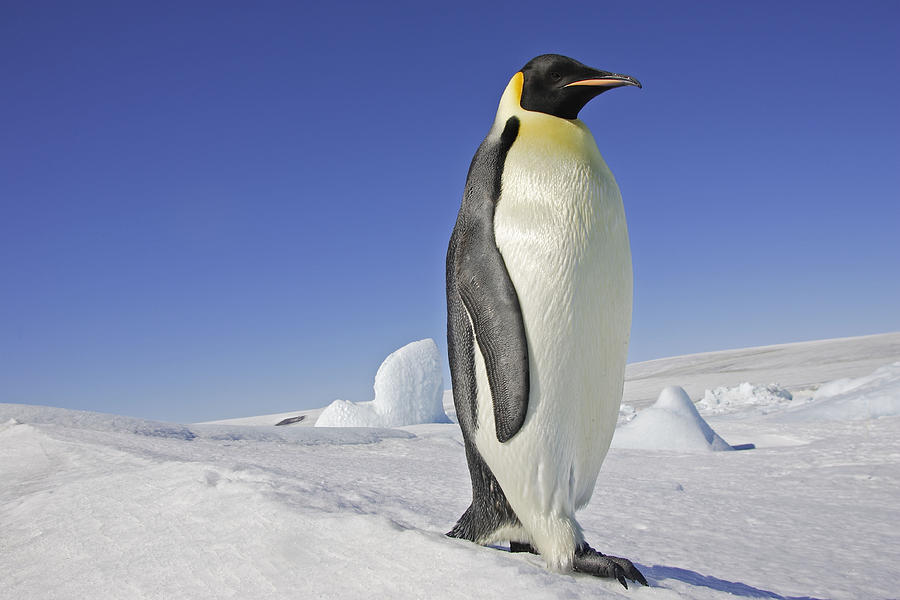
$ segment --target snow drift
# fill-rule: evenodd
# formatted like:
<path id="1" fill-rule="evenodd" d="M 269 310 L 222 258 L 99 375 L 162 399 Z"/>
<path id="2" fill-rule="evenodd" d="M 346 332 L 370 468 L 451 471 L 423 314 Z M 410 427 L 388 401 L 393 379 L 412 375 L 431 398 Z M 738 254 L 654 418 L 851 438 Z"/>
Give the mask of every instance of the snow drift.
<path id="1" fill-rule="evenodd" d="M 316 422 L 316 427 L 393 427 L 426 423 L 449 423 L 443 407 L 443 391 L 442 360 L 435 342 L 430 338 L 408 344 L 390 354 L 383 362 L 376 373 L 374 385 L 375 397 L 373 401 L 357 403 L 344 400 L 336 400 L 323 411 Z"/>
<path id="2" fill-rule="evenodd" d="M 0 433 L 12 428 L 35 425 L 49 425 L 61 429 L 72 429 L 102 433 L 131 434 L 136 436 L 190 442 L 201 440 L 232 442 L 268 442 L 306 446 L 329 445 L 352 445 L 377 443 L 385 439 L 410 439 L 416 436 L 406 431 L 380 428 L 348 428 L 330 431 L 307 428 L 289 428 L 269 426 L 248 426 L 224 424 L 194 424 L 190 426 L 95 412 L 39 406 L 0 403 Z"/>
<path id="3" fill-rule="evenodd" d="M 663 389 L 654 405 L 640 412 L 629 422 L 620 426 L 616 429 L 612 443 L 613 447 L 623 448 L 657 450 L 700 451 L 709 450 L 721 451 L 734 449 L 717 434 L 700 415 L 687 393 L 681 387 L 671 386 Z"/>
<path id="4" fill-rule="evenodd" d="M 850 421 L 865 420 L 900 415 L 900 361 L 877 368 L 873 373 L 859 378 L 841 378 L 821 385 L 815 393 L 810 403 L 784 414 L 781 420 L 797 422 L 802 421 L 835 420 Z"/>

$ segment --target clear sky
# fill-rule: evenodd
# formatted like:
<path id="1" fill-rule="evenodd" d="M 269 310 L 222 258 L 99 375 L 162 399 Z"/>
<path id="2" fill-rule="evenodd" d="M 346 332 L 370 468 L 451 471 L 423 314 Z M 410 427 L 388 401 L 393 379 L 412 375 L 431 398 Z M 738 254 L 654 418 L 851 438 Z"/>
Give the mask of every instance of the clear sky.
<path id="1" fill-rule="evenodd" d="M 445 353 L 444 258 L 470 159 L 492 121 L 500 95 L 511 75 L 537 53 L 560 52 L 598 68 L 634 75 L 645 87 L 611 90 L 581 112 L 619 183 L 629 220 L 636 276 L 631 362 L 685 353 L 900 330 L 900 2 L 534 2 L 513 3 L 342 2 L 3 2 L 0 15 L 0 401 L 44 404 L 184 422 L 322 406 L 334 399 L 369 400 L 374 373 L 386 354 L 411 341 L 432 336 Z"/>

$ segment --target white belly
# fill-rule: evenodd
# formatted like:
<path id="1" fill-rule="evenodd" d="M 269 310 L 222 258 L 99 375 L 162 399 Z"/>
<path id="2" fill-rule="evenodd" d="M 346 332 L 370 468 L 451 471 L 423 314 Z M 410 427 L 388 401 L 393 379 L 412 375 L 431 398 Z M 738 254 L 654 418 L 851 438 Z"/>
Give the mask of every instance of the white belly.
<path id="1" fill-rule="evenodd" d="M 495 212 L 495 237 L 520 301 L 528 343 L 530 375 L 529 407 L 523 428 L 504 445 L 496 440 L 491 399 L 483 360 L 476 351 L 478 423 L 476 446 L 500 483 L 513 508 L 528 529 L 529 514 L 570 517 L 589 500 L 615 428 L 622 392 L 632 305 L 632 267 L 625 217 L 619 190 L 587 129 L 580 122 L 570 123 L 573 135 L 547 135 L 526 123 L 508 155 L 502 182 L 502 193 Z"/>

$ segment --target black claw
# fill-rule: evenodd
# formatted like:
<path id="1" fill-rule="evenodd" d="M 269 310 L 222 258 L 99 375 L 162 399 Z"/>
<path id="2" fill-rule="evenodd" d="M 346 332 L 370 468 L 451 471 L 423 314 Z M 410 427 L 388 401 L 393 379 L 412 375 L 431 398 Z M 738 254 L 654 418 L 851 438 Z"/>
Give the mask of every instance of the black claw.
<path id="1" fill-rule="evenodd" d="M 608 557 L 618 565 L 623 571 L 626 577 L 630 580 L 635 581 L 645 586 L 649 585 L 644 577 L 631 561 L 627 559 L 616 557 Z"/>
<path id="2" fill-rule="evenodd" d="M 627 579 L 648 586 L 647 581 L 630 560 L 622 558 L 604 555 L 585 544 L 576 551 L 573 563 L 574 571 L 585 572 L 600 577 L 615 578 L 627 589 Z"/>

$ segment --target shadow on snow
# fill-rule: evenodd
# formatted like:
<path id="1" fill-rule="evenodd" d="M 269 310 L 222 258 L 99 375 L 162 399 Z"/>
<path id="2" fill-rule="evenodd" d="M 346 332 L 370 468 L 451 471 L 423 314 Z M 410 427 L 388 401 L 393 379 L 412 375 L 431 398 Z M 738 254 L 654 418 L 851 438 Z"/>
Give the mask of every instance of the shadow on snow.
<path id="1" fill-rule="evenodd" d="M 658 565 L 650 567 L 640 565 L 638 569 L 649 579 L 654 580 L 651 584 L 664 579 L 674 579 L 695 586 L 701 586 L 728 593 L 736 596 L 756 598 L 769 598 L 779 600 L 822 600 L 806 596 L 784 596 L 774 592 L 754 587 L 743 583 L 724 580 L 711 576 L 703 575 L 693 571 L 681 568 Z"/>

